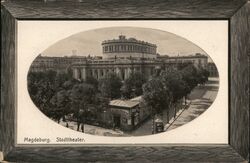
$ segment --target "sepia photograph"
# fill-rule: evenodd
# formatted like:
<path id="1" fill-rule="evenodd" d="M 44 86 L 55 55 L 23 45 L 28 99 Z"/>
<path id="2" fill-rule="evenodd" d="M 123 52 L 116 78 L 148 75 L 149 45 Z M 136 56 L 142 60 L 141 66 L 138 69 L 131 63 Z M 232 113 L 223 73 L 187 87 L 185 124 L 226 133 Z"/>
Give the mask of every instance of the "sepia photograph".
<path id="1" fill-rule="evenodd" d="M 231 0 L 194 0 L 178 2 L 167 0 L 148 1 L 144 0 L 43 0 L 1 0 L 1 73 L 0 146 L 0 162 L 146 162 L 249 162 L 249 49 L 249 14 L 250 4 L 248 0 L 239 1 Z"/>
<path id="2" fill-rule="evenodd" d="M 199 47 L 190 41 L 182 37 L 169 32 L 156 29 L 136 27 L 123 26 L 121 27 L 107 27 L 90 30 L 78 33 L 57 42 L 39 54 L 37 56 L 30 66 L 27 78 L 27 86 L 30 97 L 37 108 L 50 119 L 63 126 L 82 133 L 101 136 L 143 136 L 161 133 L 170 131 L 188 123 L 198 117 L 208 109 L 216 98 L 219 87 L 219 74 L 215 64 L 209 55 Z"/>

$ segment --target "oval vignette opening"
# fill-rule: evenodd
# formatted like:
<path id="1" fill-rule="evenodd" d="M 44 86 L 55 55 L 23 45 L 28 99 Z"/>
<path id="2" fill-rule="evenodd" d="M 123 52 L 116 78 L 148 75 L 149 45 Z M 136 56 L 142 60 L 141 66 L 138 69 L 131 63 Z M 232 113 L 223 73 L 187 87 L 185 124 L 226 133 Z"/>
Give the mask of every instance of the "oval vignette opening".
<path id="1" fill-rule="evenodd" d="M 184 38 L 168 32 L 149 28 L 129 27 L 110 27 L 90 30 L 78 33 L 64 39 L 52 45 L 38 55 L 31 65 L 27 76 L 28 90 L 32 100 L 39 110 L 49 118 L 57 123 L 73 130 L 89 134 L 103 136 L 142 136 L 155 134 L 169 131 L 181 126 L 191 121 L 206 111 L 214 101 L 218 92 L 219 84 L 219 75 L 215 64 L 209 56 L 209 55 L 196 45 Z"/>

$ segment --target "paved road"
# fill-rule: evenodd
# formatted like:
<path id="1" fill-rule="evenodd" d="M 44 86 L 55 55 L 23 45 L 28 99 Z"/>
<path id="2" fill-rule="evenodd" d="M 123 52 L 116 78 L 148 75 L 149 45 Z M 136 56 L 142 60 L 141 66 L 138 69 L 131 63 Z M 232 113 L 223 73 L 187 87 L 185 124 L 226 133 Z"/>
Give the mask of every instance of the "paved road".
<path id="1" fill-rule="evenodd" d="M 125 134 L 125 133 L 121 131 L 116 129 L 117 130 L 108 129 L 92 125 L 84 124 L 84 133 L 95 135 L 104 136 L 124 136 Z M 77 123 L 75 122 L 67 122 L 68 124 L 68 128 L 72 129 L 77 131 Z M 61 121 L 60 124 L 66 127 L 66 122 Z M 80 131 L 78 132 L 82 132 L 80 126 Z"/>
<path id="2" fill-rule="evenodd" d="M 205 111 L 206 111 L 208 107 L 212 104 L 216 97 L 218 90 L 219 83 L 218 79 L 213 78 L 215 79 L 210 79 L 206 85 L 196 87 L 189 97 L 191 101 L 191 103 L 188 109 L 184 110 L 180 116 L 173 122 L 167 130 L 168 131 L 176 128 L 185 124 L 186 123 L 191 121 L 197 117 Z"/>
<path id="3" fill-rule="evenodd" d="M 169 124 L 164 124 L 166 129 L 168 131 L 183 125 L 191 121 L 197 117 L 205 111 L 212 103 L 215 99 L 218 91 L 219 82 L 217 78 L 210 78 L 208 82 L 203 86 L 197 86 L 192 92 L 189 96 L 189 100 L 187 101 L 191 102 L 190 106 L 186 109 L 178 111 L 176 118 L 172 118 L 169 122 Z M 138 128 L 130 133 L 128 135 L 135 136 L 150 135 L 152 131 L 152 119 L 150 118 L 145 122 Z M 163 117 L 164 123 L 166 120 L 166 112 L 165 114 L 164 112 Z"/>
<path id="4" fill-rule="evenodd" d="M 192 92 L 189 96 L 189 99 L 191 103 L 189 107 L 187 109 L 181 110 L 178 112 L 176 118 L 172 118 L 169 122 L 169 124 L 164 124 L 167 131 L 174 129 L 187 123 L 191 121 L 197 117 L 205 111 L 212 103 L 215 99 L 218 91 L 218 79 L 210 79 L 208 83 L 206 85 L 202 86 L 197 86 Z M 122 131 L 116 130 L 112 130 L 94 126 L 89 125 L 85 125 L 84 129 L 86 134 L 87 133 L 96 135 L 109 136 L 137 136 L 150 135 L 152 131 L 152 120 L 153 119 L 149 118 L 136 129 L 131 132 L 127 133 L 123 133 Z M 69 123 L 69 128 L 76 130 L 77 126 L 75 123 Z M 166 114 L 167 113 L 163 114 L 163 119 L 165 123 L 166 118 Z M 61 125 L 65 125 L 67 124 L 63 124 Z"/>
<path id="5" fill-rule="evenodd" d="M 150 118 L 148 119 L 143 123 L 136 129 L 129 133 L 126 134 L 129 134 L 131 136 L 143 136 L 152 134 L 152 119 Z"/>

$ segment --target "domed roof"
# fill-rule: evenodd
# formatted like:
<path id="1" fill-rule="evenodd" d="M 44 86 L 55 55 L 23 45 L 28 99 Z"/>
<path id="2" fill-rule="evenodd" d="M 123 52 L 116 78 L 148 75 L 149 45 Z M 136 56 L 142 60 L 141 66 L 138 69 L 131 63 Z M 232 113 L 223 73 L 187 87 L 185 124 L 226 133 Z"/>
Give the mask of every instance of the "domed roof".
<path id="1" fill-rule="evenodd" d="M 132 41 L 138 41 L 134 38 L 130 38 L 127 40 Z"/>

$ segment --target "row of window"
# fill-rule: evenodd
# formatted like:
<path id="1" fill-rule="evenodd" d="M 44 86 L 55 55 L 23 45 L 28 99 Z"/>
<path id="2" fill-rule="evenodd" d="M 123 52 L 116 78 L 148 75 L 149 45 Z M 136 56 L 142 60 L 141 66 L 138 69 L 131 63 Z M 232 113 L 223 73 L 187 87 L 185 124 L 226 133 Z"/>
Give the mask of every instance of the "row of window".
<path id="1" fill-rule="evenodd" d="M 92 71 L 90 71 L 90 75 L 98 79 L 104 77 L 105 75 L 105 74 L 109 73 L 113 73 L 117 72 L 115 70 L 115 68 L 111 68 L 113 69 L 92 69 Z M 121 69 L 123 68 L 119 69 L 120 71 L 120 73 L 119 73 L 124 81 L 125 77 L 125 69 Z M 148 72 L 148 75 L 152 75 L 154 73 L 154 69 L 153 67 L 149 69 L 150 70 L 146 72 Z M 76 78 L 81 78 L 81 69 L 76 70 L 78 71 L 76 75 L 77 75 Z M 138 68 L 132 68 L 131 71 L 138 72 L 141 70 L 141 69 L 137 67 Z"/>
<path id="2" fill-rule="evenodd" d="M 141 46 L 135 45 L 105 45 L 107 46 L 103 46 L 103 52 L 142 52 L 154 54 L 156 53 L 156 48 L 150 47 Z"/>
<path id="3" fill-rule="evenodd" d="M 86 59 L 58 59 L 60 60 L 57 59 L 55 60 L 36 60 L 32 63 L 37 64 L 56 64 L 54 63 L 59 64 L 71 64 L 73 62 L 86 61 Z"/>

